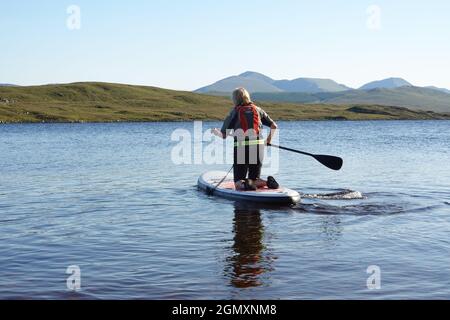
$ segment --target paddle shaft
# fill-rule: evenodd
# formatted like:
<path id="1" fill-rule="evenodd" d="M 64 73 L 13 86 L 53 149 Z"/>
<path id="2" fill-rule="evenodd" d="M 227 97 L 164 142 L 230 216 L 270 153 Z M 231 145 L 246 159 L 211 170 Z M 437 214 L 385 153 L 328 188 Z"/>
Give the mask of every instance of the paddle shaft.
<path id="1" fill-rule="evenodd" d="M 288 148 L 272 144 L 268 144 L 268 146 L 274 147 L 282 150 L 289 151 L 296 153 L 313 157 L 315 157 L 315 155 L 313 154 L 301 151 Z"/>
<path id="2" fill-rule="evenodd" d="M 326 155 L 317 155 L 297 150 L 280 146 L 271 144 L 267 145 L 270 146 L 284 150 L 300 154 L 305 155 L 312 157 L 325 166 L 333 170 L 337 171 L 341 169 L 343 164 L 343 159 L 342 159 L 338 157 Z"/>

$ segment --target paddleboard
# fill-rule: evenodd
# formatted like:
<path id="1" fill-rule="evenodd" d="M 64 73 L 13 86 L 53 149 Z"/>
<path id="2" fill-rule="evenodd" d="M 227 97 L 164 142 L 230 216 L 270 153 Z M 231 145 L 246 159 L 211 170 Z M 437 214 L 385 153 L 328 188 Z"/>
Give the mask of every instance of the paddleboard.
<path id="1" fill-rule="evenodd" d="M 206 172 L 198 178 L 198 187 L 202 190 L 208 193 L 212 192 L 214 190 L 213 195 L 216 196 L 232 200 L 264 203 L 273 204 L 295 204 L 300 202 L 301 198 L 299 193 L 293 190 L 287 188 L 281 187 L 278 189 L 261 188 L 255 191 L 243 191 L 237 190 L 236 191 L 232 173 L 216 188 L 217 184 L 228 174 L 226 172 L 218 171 Z"/>

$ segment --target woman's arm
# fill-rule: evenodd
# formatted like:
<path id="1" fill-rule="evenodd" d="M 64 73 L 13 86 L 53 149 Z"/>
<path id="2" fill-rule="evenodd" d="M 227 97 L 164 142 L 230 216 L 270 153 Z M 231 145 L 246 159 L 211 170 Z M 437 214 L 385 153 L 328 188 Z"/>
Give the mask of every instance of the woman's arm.
<path id="1" fill-rule="evenodd" d="M 271 128 L 270 131 L 269 135 L 266 140 L 266 144 L 270 145 L 273 137 L 275 135 L 278 128 L 277 124 L 274 122 L 273 122 L 270 128 Z"/>
<path id="2" fill-rule="evenodd" d="M 227 139 L 227 136 L 231 136 L 231 130 L 234 126 L 234 123 L 236 116 L 234 109 L 233 109 L 226 118 L 223 124 L 222 129 L 218 129 L 218 128 L 211 129 L 211 133 L 223 139 Z"/>
<path id="3" fill-rule="evenodd" d="M 260 114 L 262 124 L 266 126 L 270 127 L 270 131 L 269 135 L 266 140 L 266 144 L 271 144 L 272 139 L 274 135 L 275 135 L 278 128 L 278 126 L 275 121 L 274 122 L 271 118 L 262 108 L 258 107 L 258 111 Z"/>

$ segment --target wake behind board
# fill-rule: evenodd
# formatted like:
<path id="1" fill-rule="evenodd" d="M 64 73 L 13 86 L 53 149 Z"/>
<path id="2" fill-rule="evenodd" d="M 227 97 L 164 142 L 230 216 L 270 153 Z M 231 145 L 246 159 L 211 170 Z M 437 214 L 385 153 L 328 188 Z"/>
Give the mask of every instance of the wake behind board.
<path id="1" fill-rule="evenodd" d="M 256 191 L 240 191 L 236 190 L 231 174 L 215 189 L 218 183 L 226 176 L 227 172 L 216 171 L 204 173 L 198 180 L 198 188 L 207 192 L 214 190 L 213 195 L 231 200 L 255 202 L 273 204 L 295 204 L 300 202 L 301 198 L 299 193 L 293 190 L 281 187 L 278 189 L 274 190 L 266 188 L 261 188 Z"/>

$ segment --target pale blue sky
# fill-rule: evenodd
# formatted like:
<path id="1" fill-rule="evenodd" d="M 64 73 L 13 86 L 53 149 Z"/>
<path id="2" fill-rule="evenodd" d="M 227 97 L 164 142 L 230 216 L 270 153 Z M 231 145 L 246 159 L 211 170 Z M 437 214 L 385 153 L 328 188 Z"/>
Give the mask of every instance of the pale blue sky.
<path id="1" fill-rule="evenodd" d="M 249 70 L 262 72 L 274 78 L 319 77 L 330 78 L 355 88 L 369 81 L 393 76 L 402 77 L 416 85 L 434 85 L 450 88 L 450 0 L 413 1 L 399 0 L 393 1 L 339 0 L 335 1 L 265 0 L 229 1 L 184 0 L 118 1 L 96 0 L 44 0 L 36 1 L 22 0 L 8 1 L 0 1 L 0 83 L 14 83 L 22 85 L 84 81 L 102 81 L 150 85 L 176 89 L 192 90 L 222 78 Z M 71 30 L 66 27 L 67 7 L 73 4 L 81 8 L 81 30 Z M 372 30 L 367 27 L 368 15 L 366 11 L 370 5 L 378 5 L 381 10 L 381 30 Z"/>

